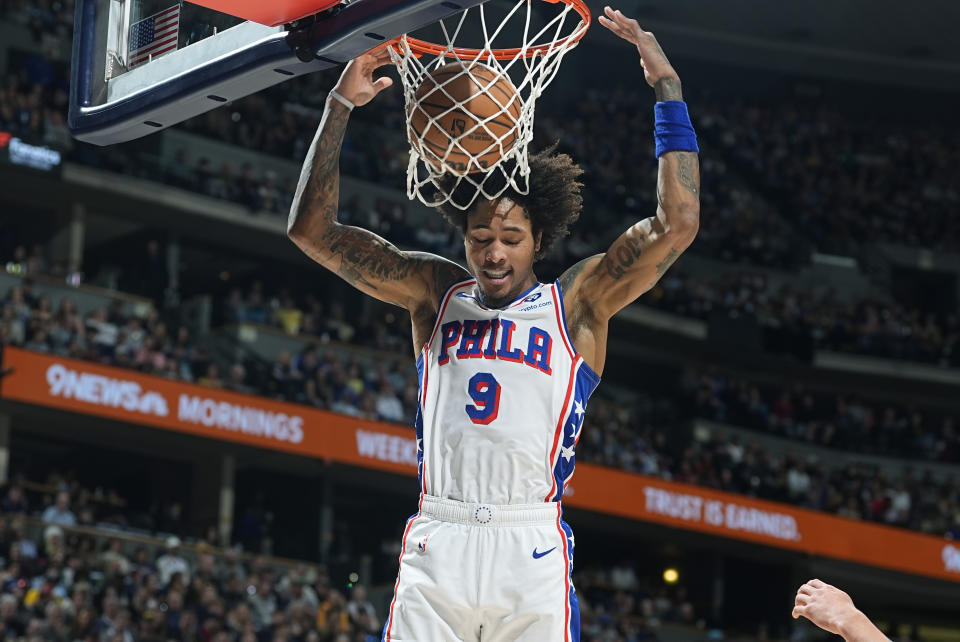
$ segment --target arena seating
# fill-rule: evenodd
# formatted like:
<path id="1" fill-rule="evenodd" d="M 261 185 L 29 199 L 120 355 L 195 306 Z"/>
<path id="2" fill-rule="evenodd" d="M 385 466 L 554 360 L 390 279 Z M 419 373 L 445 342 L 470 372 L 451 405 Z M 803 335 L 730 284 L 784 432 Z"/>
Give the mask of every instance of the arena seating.
<path id="1" fill-rule="evenodd" d="M 164 515 L 156 516 L 153 529 L 127 529 L 137 510 L 114 490 L 104 492 L 84 487 L 78 480 L 49 469 L 36 481 L 17 475 L 0 500 L 0 545 L 0 631 L 6 638 L 63 642 L 75 640 L 178 640 L 182 642 L 205 639 L 241 641 L 293 639 L 315 642 L 355 642 L 379 639 L 388 606 L 382 599 L 373 600 L 364 585 L 345 586 L 322 565 L 252 554 L 236 546 L 222 548 L 212 527 L 204 538 L 178 537 L 179 522 Z M 698 619 L 682 585 L 665 588 L 624 562 L 610 567 L 592 566 L 579 571 L 583 641 L 605 641 L 612 635 L 634 635 L 633 639 L 654 639 L 663 626 L 674 626 L 684 640 L 702 636 L 703 620 Z"/>

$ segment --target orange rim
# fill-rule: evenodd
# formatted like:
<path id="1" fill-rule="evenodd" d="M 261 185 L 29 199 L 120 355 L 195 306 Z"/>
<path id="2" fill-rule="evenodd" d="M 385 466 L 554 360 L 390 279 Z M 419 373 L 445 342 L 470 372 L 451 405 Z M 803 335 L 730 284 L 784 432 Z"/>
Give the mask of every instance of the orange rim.
<path id="1" fill-rule="evenodd" d="M 560 46 L 569 48 L 581 40 L 589 28 L 592 22 L 592 16 L 584 0 L 543 0 L 552 4 L 562 3 L 570 5 L 581 16 L 581 22 L 571 35 L 552 42 L 526 48 L 494 49 L 454 48 L 449 51 L 447 47 L 422 40 L 408 37 L 407 42 L 410 50 L 418 57 L 422 55 L 433 55 L 463 59 L 475 59 L 490 55 L 499 60 L 510 60 L 521 54 L 528 58 L 553 50 Z M 386 45 L 398 49 L 401 36 Z"/>

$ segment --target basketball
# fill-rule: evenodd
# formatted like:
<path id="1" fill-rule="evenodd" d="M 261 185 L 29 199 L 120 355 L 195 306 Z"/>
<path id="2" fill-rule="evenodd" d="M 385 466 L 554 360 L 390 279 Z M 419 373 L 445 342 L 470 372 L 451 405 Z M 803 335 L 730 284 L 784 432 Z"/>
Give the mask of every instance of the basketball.
<path id="1" fill-rule="evenodd" d="M 454 62 L 440 67 L 427 76 L 415 92 L 415 100 L 408 108 L 411 139 L 420 156 L 437 170 L 441 170 L 444 164 L 455 171 L 467 173 L 486 170 L 512 149 L 517 139 L 517 126 L 521 111 L 521 103 L 516 90 L 509 78 L 486 65 L 475 63 L 467 67 L 462 62 Z"/>

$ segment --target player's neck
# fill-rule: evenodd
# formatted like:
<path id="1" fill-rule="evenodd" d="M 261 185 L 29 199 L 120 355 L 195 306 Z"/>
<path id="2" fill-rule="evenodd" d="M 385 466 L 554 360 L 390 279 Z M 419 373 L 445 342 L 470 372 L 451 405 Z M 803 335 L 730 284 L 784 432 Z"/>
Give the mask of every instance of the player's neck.
<path id="1" fill-rule="evenodd" d="M 495 309 L 503 308 L 515 301 L 519 296 L 533 287 L 539 282 L 536 276 L 531 272 L 529 277 L 517 285 L 507 294 L 501 297 L 492 297 L 481 288 L 483 287 L 478 287 L 480 301 L 486 308 Z"/>

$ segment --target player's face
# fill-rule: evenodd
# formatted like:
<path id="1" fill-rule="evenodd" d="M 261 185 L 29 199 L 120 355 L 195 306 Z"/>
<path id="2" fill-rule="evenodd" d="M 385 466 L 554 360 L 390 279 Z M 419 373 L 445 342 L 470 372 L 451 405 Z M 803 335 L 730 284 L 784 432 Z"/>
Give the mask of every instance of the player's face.
<path id="1" fill-rule="evenodd" d="M 491 201 L 481 201 L 468 218 L 465 240 L 465 251 L 469 269 L 476 277 L 487 304 L 496 307 L 507 303 L 537 282 L 533 269 L 534 255 L 539 248 L 540 238 L 533 235 L 530 221 L 522 207 L 505 197 Z"/>

